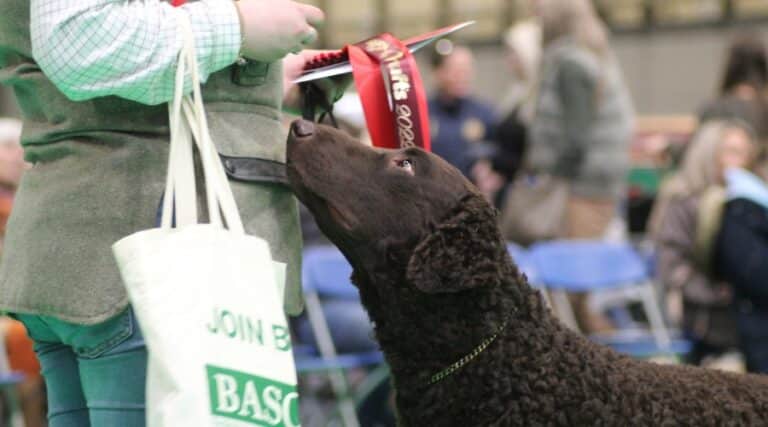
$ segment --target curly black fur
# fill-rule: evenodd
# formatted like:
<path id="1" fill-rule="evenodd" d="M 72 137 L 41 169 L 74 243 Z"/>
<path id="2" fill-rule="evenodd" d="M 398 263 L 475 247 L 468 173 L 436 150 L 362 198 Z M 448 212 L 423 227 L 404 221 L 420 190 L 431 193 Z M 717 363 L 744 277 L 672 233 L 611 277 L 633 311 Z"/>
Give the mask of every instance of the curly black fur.
<path id="1" fill-rule="evenodd" d="M 392 369 L 400 425 L 408 427 L 557 425 L 562 426 L 680 426 L 768 425 L 768 377 L 732 374 L 685 366 L 664 366 L 635 360 L 594 343 L 567 329 L 554 317 L 511 260 L 496 225 L 496 213 L 477 193 L 475 189 L 433 155 L 405 150 L 415 163 L 416 173 L 407 186 L 399 176 L 391 179 L 376 167 L 379 158 L 334 133 L 322 131 L 310 149 L 289 146 L 293 187 L 320 221 L 320 225 L 345 254 L 354 267 L 353 279 L 375 325 L 376 336 Z M 360 167 L 349 172 L 362 182 L 375 182 L 376 186 L 358 188 L 334 176 L 334 165 L 325 165 L 320 177 L 304 172 L 303 163 L 316 160 L 325 149 L 327 158 L 336 158 L 347 168 Z M 430 378 L 470 352 L 507 322 L 502 334 L 476 358 L 443 380 L 429 386 Z M 397 185 L 399 205 L 385 199 L 379 207 L 379 195 Z M 399 222 L 381 226 L 390 215 L 399 218 Z M 328 214 L 328 204 L 334 204 L 335 214 Z M 355 219 L 340 224 L 338 216 Z M 334 191 L 345 196 L 333 199 Z M 436 181 L 441 187 L 429 186 Z"/>
<path id="2" fill-rule="evenodd" d="M 370 286 L 364 273 L 355 273 L 365 304 L 376 324 L 376 333 L 392 367 L 401 425 L 406 426 L 480 426 L 581 425 L 585 426 L 666 425 L 714 426 L 729 425 L 768 425 L 768 378 L 754 375 L 737 375 L 684 366 L 663 366 L 635 360 L 596 344 L 569 330 L 554 318 L 512 262 L 496 228 L 491 209 L 477 197 L 469 197 L 417 247 L 408 265 L 406 277 L 375 277 L 385 282 Z M 503 335 L 473 361 L 437 384 L 427 385 L 429 377 L 465 355 L 497 329 L 506 318 L 510 323 Z M 397 290 L 372 297 L 365 290 L 371 288 Z M 412 282 L 416 290 L 402 283 Z"/>

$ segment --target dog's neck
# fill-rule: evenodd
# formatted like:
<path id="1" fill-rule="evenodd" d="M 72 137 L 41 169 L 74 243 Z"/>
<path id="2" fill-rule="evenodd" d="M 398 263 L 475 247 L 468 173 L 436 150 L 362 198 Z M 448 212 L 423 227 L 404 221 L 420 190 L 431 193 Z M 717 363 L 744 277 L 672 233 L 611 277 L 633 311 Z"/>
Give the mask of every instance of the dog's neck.
<path id="1" fill-rule="evenodd" d="M 467 291 L 434 295 L 427 295 L 403 283 L 404 277 L 383 272 L 375 277 L 366 277 L 356 274 L 355 279 L 360 287 L 362 300 L 376 326 L 376 335 L 391 368 L 398 395 L 398 405 L 403 417 L 405 412 L 422 413 L 407 410 L 423 404 L 423 399 L 432 392 L 464 382 L 478 382 L 499 393 L 510 392 L 511 384 L 507 376 L 492 367 L 506 357 L 514 357 L 509 348 L 505 348 L 511 337 L 516 337 L 520 328 L 525 330 L 513 352 L 524 353 L 531 333 L 546 333 L 546 327 L 531 327 L 532 323 L 549 321 L 545 306 L 538 292 L 530 288 L 525 280 L 504 250 L 504 256 L 496 261 L 505 271 L 498 279 L 480 288 Z M 476 355 L 436 383 L 432 378 L 471 354 Z M 498 336 L 478 353 L 478 348 L 495 334 Z M 493 418 L 502 414 L 493 414 L 489 411 L 483 415 Z M 370 283 L 360 283 L 369 280 L 377 280 L 375 287 Z M 413 420 L 410 424 L 418 425 L 419 421 Z"/>

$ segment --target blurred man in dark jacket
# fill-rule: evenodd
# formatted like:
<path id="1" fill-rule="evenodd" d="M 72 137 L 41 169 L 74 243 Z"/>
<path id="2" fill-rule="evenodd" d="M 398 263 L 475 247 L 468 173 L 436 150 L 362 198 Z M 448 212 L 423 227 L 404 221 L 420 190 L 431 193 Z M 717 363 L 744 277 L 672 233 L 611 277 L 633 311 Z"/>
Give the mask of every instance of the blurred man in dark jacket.
<path id="1" fill-rule="evenodd" d="M 491 108 L 471 95 L 474 75 L 474 59 L 470 50 L 462 46 L 457 46 L 445 39 L 438 42 L 432 58 L 433 74 L 436 88 L 436 92 L 429 102 L 432 144 L 432 151 L 441 156 L 468 176 L 473 162 L 472 146 L 490 139 L 493 134 L 495 118 Z"/>
<path id="2" fill-rule="evenodd" d="M 734 294 L 734 304 L 741 343 L 741 350 L 745 357 L 748 372 L 768 373 L 768 302 L 768 233 L 768 185 L 760 178 L 744 170 L 732 170 L 727 173 L 728 189 L 728 199 L 723 216 L 722 225 L 717 241 L 714 256 L 716 273 L 733 285 Z"/>

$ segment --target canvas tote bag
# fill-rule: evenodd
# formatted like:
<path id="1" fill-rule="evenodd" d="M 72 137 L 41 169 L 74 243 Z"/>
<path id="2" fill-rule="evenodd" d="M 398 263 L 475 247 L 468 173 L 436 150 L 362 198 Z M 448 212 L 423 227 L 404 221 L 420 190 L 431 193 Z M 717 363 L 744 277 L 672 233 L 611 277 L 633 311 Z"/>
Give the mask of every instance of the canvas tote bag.
<path id="1" fill-rule="evenodd" d="M 569 186 L 563 179 L 545 174 L 521 174 L 514 182 L 508 193 L 503 207 L 500 228 L 504 239 L 526 246 L 538 241 L 554 239 L 562 236 L 565 222 L 565 216 L 569 195 Z"/>
<path id="2" fill-rule="evenodd" d="M 185 20 L 180 27 L 186 41 L 179 58 L 174 99 L 169 106 L 171 137 L 169 163 L 160 228 L 138 232 L 114 243 L 113 250 L 132 305 L 144 335 L 149 355 L 147 379 L 147 425 L 151 427 L 209 426 L 299 426 L 296 378 L 289 334 L 278 283 L 284 281 L 284 265 L 272 262 L 268 242 L 245 234 L 229 184 L 210 137 L 203 107 L 190 23 Z M 210 224 L 198 224 L 193 145 L 197 146 L 204 173 L 206 201 Z M 182 96 L 185 73 L 192 76 L 193 96 Z"/>

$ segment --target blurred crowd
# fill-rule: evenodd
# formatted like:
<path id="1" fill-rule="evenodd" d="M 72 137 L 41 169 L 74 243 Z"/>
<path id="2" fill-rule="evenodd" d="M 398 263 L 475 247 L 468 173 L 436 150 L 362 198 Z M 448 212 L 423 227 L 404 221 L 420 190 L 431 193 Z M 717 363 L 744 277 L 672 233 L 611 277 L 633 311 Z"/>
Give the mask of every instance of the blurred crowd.
<path id="1" fill-rule="evenodd" d="M 473 62 L 471 49 L 448 42 L 438 45 L 432 61 L 435 86 L 430 106 L 434 150 L 460 169 L 500 211 L 499 222 L 505 239 L 527 246 L 542 240 L 559 239 L 629 240 L 653 249 L 658 287 L 668 322 L 694 344 L 686 359 L 692 364 L 707 364 L 724 355 L 741 354 L 746 371 L 768 373 L 768 281 L 768 193 L 765 150 L 768 125 L 766 45 L 759 34 L 742 34 L 733 39 L 720 72 L 718 91 L 696 112 L 695 130 L 678 143 L 660 133 L 640 141 L 630 95 L 619 64 L 611 49 L 609 33 L 588 0 L 542 0 L 535 2 L 535 19 L 517 23 L 504 36 L 510 82 L 505 99 L 497 109 L 472 94 Z M 640 142 L 658 164 L 660 185 L 650 212 L 641 215 L 642 227 L 628 228 L 631 195 L 628 178 L 633 167 L 630 154 Z M 579 329 L 588 333 L 612 329 L 610 319 L 590 309 L 587 294 L 570 295 Z"/>
<path id="2" fill-rule="evenodd" d="M 595 239 L 649 241 L 654 247 L 659 285 L 669 320 L 697 344 L 691 359 L 697 363 L 711 352 L 720 353 L 735 349 L 743 350 L 750 370 L 758 370 L 760 356 L 741 346 L 740 333 L 747 333 L 749 320 L 743 319 L 739 328 L 734 314 L 748 304 L 754 317 L 761 310 L 760 287 L 743 279 L 760 280 L 758 266 L 745 263 L 750 258 L 757 259 L 763 237 L 758 225 L 743 222 L 762 213 L 758 188 L 763 188 L 764 148 L 768 129 L 766 47 L 759 34 L 741 34 L 732 41 L 721 70 L 719 89 L 697 112 L 697 127 L 681 140 L 660 133 L 641 136 L 635 127 L 636 113 L 618 61 L 611 48 L 609 32 L 587 0 L 535 0 L 535 17 L 517 23 L 503 35 L 509 84 L 499 105 L 493 105 L 472 93 L 476 65 L 471 48 L 445 39 L 436 43 L 429 56 L 432 88 L 429 105 L 433 151 L 460 169 L 499 210 L 499 223 L 505 239 L 526 246 L 549 239 Z M 642 216 L 643 227 L 628 228 L 632 195 L 628 178 L 632 170 L 631 152 L 639 145 L 663 172 L 651 211 Z M 598 313 L 591 313 L 584 295 L 573 295 L 572 300 L 581 330 L 592 332 L 611 327 Z M 364 139 L 364 126 L 359 109 L 351 102 L 336 110 L 354 134 Z M 305 235 L 308 245 L 326 243 L 307 217 Z M 730 252 L 747 245 L 755 255 L 744 258 Z M 750 185 L 750 193 L 738 192 L 746 180 Z M 740 231 L 750 234 L 752 240 L 731 235 Z M 730 265 L 728 260 L 740 260 L 739 265 Z"/>

